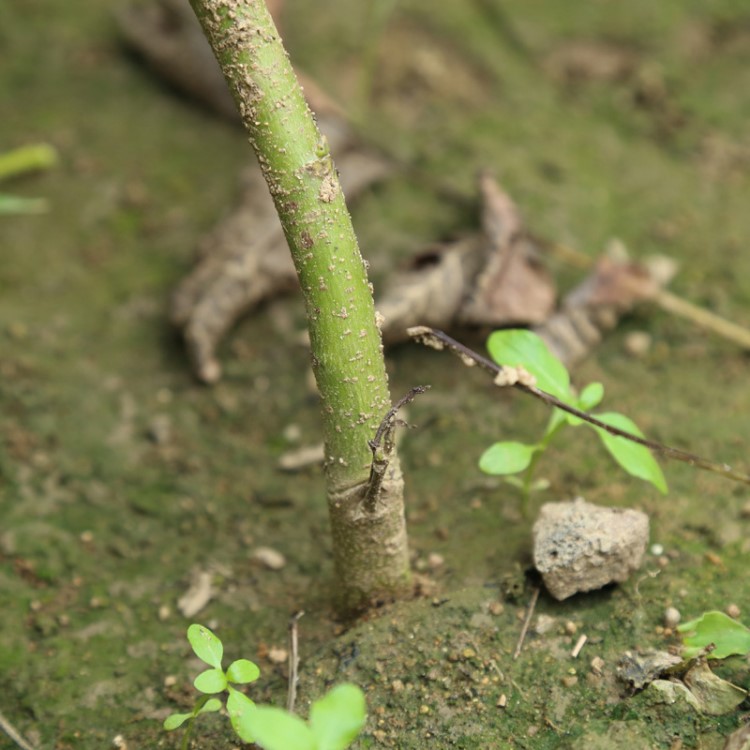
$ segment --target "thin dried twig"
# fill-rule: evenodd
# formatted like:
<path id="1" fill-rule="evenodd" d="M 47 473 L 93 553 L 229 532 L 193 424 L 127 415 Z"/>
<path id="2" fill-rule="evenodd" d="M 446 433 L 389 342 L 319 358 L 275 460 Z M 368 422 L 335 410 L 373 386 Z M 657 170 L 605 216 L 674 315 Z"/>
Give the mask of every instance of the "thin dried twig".
<path id="1" fill-rule="evenodd" d="M 427 391 L 430 386 L 415 386 L 390 409 L 381 422 L 373 439 L 368 442 L 373 454 L 370 475 L 364 499 L 366 509 L 371 512 L 374 510 L 393 448 L 392 433 L 396 426 L 406 424 L 402 421 L 395 418 L 399 410 L 409 403 L 417 396 Z"/>
<path id="2" fill-rule="evenodd" d="M 5 717 L 1 712 L 0 715 L 0 728 L 10 739 L 14 743 L 23 750 L 35 750 L 33 746 L 24 739 L 23 737 Z"/>
<path id="3" fill-rule="evenodd" d="M 664 289 L 655 290 L 651 300 L 665 311 L 688 320 L 702 329 L 707 330 L 746 349 L 750 349 L 750 330 L 683 299 Z M 590 257 L 576 249 L 557 243 L 543 243 L 548 249 L 564 262 L 579 268 L 590 268 L 593 262 Z"/>
<path id="4" fill-rule="evenodd" d="M 527 635 L 528 631 L 540 593 L 542 587 L 538 586 L 533 589 L 531 598 L 519 637 L 513 655 L 513 660 L 515 660 L 519 657 L 525 640 Z"/>
<path id="5" fill-rule="evenodd" d="M 292 615 L 289 621 L 288 628 L 289 675 L 288 682 L 287 709 L 290 713 L 294 711 L 296 700 L 296 694 L 298 682 L 298 669 L 299 665 L 298 644 L 298 622 L 305 612 L 301 610 Z"/>
<path id="6" fill-rule="evenodd" d="M 601 429 L 614 436 L 620 437 L 643 446 L 660 456 L 686 463 L 697 468 L 716 473 L 726 478 L 745 484 L 750 484 L 750 475 L 734 469 L 729 464 L 715 462 L 697 455 L 647 439 L 605 423 L 593 416 L 561 401 L 554 396 L 534 386 L 519 381 L 512 384 L 513 387 L 535 397 L 551 407 L 558 408 L 579 418 Z M 441 331 L 424 326 L 419 326 L 408 329 L 408 334 L 421 343 L 439 350 L 446 348 L 458 356 L 468 366 L 476 365 L 489 372 L 496 378 L 507 369 L 502 367 L 467 347 Z"/>

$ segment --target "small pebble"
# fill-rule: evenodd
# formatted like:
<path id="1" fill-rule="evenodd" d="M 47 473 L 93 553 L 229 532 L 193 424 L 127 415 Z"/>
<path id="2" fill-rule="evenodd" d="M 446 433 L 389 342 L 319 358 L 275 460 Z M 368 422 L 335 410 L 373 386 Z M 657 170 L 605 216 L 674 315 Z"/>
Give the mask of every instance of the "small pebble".
<path id="1" fill-rule="evenodd" d="M 427 564 L 431 570 L 436 570 L 444 565 L 444 558 L 441 554 L 437 553 L 431 553 L 428 555 Z"/>
<path id="2" fill-rule="evenodd" d="M 741 611 L 738 605 L 734 603 L 730 603 L 725 609 L 725 613 L 730 617 L 734 619 L 738 619 L 741 615 Z"/>
<path id="3" fill-rule="evenodd" d="M 164 678 L 164 687 L 168 688 L 173 686 L 176 685 L 177 681 L 177 677 L 173 675 L 169 675 Z"/>
<path id="4" fill-rule="evenodd" d="M 501 695 L 498 699 L 496 705 L 499 708 L 506 708 L 508 700 L 506 694 L 501 694 Z"/>
<path id="5" fill-rule="evenodd" d="M 500 602 L 494 601 L 489 604 L 488 609 L 489 613 L 495 616 L 501 615 L 504 611 L 504 605 Z"/>
<path id="6" fill-rule="evenodd" d="M 575 686 L 578 682 L 578 677 L 575 675 L 568 675 L 563 677 L 561 681 L 564 687 L 569 688 Z"/>
<path id="7" fill-rule="evenodd" d="M 598 675 L 602 673 L 605 663 L 603 659 L 598 656 L 594 656 L 591 660 L 590 664 L 592 672 Z"/>
<path id="8" fill-rule="evenodd" d="M 422 714 L 429 714 L 430 712 L 430 707 L 426 705 L 422 704 L 419 709 L 419 713 Z"/>
<path id="9" fill-rule="evenodd" d="M 648 353 L 652 345 L 652 338 L 649 333 L 642 331 L 633 331 L 625 336 L 624 343 L 624 347 L 627 354 L 634 357 L 643 357 Z"/>
<path id="10" fill-rule="evenodd" d="M 664 623 L 667 628 L 674 629 L 679 623 L 681 619 L 681 615 L 680 611 L 676 608 L 670 606 L 665 609 L 664 616 Z"/>
<path id="11" fill-rule="evenodd" d="M 271 647 L 268 651 L 267 656 L 268 660 L 276 664 L 281 664 L 286 662 L 288 658 L 288 653 L 286 649 L 278 647 Z"/>
<path id="12" fill-rule="evenodd" d="M 391 688 L 394 693 L 401 693 L 404 689 L 404 685 L 403 681 L 399 679 L 394 679 L 391 684 Z"/>
<path id="13" fill-rule="evenodd" d="M 251 557 L 252 560 L 259 563 L 268 569 L 276 571 L 282 569 L 286 564 L 286 560 L 283 554 L 272 548 L 268 547 L 258 547 L 252 552 Z"/>
<path id="14" fill-rule="evenodd" d="M 158 619 L 163 622 L 167 620 L 171 615 L 171 610 L 169 606 L 165 605 L 161 605 L 158 610 L 157 615 Z"/>
<path id="15" fill-rule="evenodd" d="M 533 631 L 539 635 L 543 635 L 551 631 L 555 626 L 556 622 L 556 618 L 545 614 L 541 614 L 536 618 L 536 622 Z"/>
<path id="16" fill-rule="evenodd" d="M 565 633 L 569 635 L 574 635 L 577 631 L 577 625 L 573 621 L 569 620 L 565 622 L 564 627 Z"/>
<path id="17" fill-rule="evenodd" d="M 91 531 L 87 530 L 82 532 L 79 537 L 80 541 L 85 544 L 89 544 L 93 542 L 94 536 Z"/>

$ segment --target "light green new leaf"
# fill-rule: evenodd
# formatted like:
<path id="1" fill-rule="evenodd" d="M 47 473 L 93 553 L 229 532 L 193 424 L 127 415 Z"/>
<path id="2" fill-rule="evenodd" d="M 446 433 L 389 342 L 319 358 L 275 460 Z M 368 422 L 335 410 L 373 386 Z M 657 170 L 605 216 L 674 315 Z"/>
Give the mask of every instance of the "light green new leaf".
<path id="1" fill-rule="evenodd" d="M 514 474 L 525 470 L 530 463 L 537 446 L 514 442 L 498 442 L 486 449 L 480 458 L 479 463 L 480 469 L 487 474 L 496 475 Z"/>
<path id="2" fill-rule="evenodd" d="M 245 742 L 250 743 L 254 741 L 254 734 L 252 730 L 252 721 L 250 714 L 255 711 L 256 706 L 254 702 L 241 692 L 228 685 L 229 696 L 227 702 L 227 709 L 232 726 L 238 736 Z"/>
<path id="3" fill-rule="evenodd" d="M 716 647 L 708 654 L 708 658 L 722 659 L 732 655 L 744 655 L 750 652 L 750 630 L 744 625 L 719 611 L 710 611 L 696 619 L 678 626 L 677 631 L 683 634 L 684 650 L 684 657 L 688 659 L 693 658 L 711 644 Z"/>
<path id="4" fill-rule="evenodd" d="M 193 713 L 175 713 L 166 718 L 163 723 L 163 728 L 169 731 L 174 730 L 193 717 Z"/>
<path id="5" fill-rule="evenodd" d="M 219 638 L 212 633 L 209 629 L 204 626 L 197 624 L 193 624 L 188 628 L 187 637 L 196 655 L 204 662 L 217 669 L 221 669 L 221 663 L 223 656 L 223 645 Z"/>
<path id="6" fill-rule="evenodd" d="M 666 481 L 660 467 L 648 448 L 621 437 L 612 435 L 600 427 L 593 427 L 597 433 L 605 447 L 619 465 L 630 474 L 651 483 L 661 492 L 666 494 L 668 490 Z M 632 420 L 618 413 L 605 413 L 593 415 L 598 419 L 605 423 L 643 438 L 642 433 Z"/>
<path id="7" fill-rule="evenodd" d="M 248 730 L 253 734 L 255 742 L 265 750 L 318 750 L 316 741 L 312 731 L 301 718 L 282 709 L 266 706 L 257 706 L 254 710 L 243 715 Z"/>
<path id="8" fill-rule="evenodd" d="M 203 693 L 212 694 L 219 693 L 227 689 L 227 678 L 223 671 L 220 669 L 210 669 L 206 670 L 197 676 L 194 681 L 194 687 L 199 691 Z"/>
<path id="9" fill-rule="evenodd" d="M 317 750 L 343 750 L 348 747 L 360 733 L 366 720 L 366 706 L 364 694 L 360 688 L 351 684 L 342 684 L 333 688 L 321 699 L 313 703 L 310 714 L 310 726 L 317 742 Z"/>
<path id="10" fill-rule="evenodd" d="M 208 713 L 213 712 L 218 712 L 222 707 L 222 701 L 216 698 L 211 698 L 201 707 L 197 713 L 198 714 Z"/>
<path id="11" fill-rule="evenodd" d="M 231 682 L 239 684 L 246 684 L 257 680 L 260 674 L 260 670 L 256 664 L 246 659 L 239 659 L 231 663 L 226 672 L 227 679 Z"/>
<path id="12" fill-rule="evenodd" d="M 597 406 L 602 401 L 604 394 L 604 386 L 598 382 L 593 382 L 584 387 L 578 399 L 578 408 L 584 411 L 588 411 Z"/>
<path id="13" fill-rule="evenodd" d="M 551 353 L 546 344 L 538 335 L 530 331 L 521 329 L 493 331 L 488 340 L 487 347 L 494 361 L 501 365 L 520 366 L 536 377 L 536 386 L 567 403 L 571 400 L 569 374 L 564 365 Z"/>

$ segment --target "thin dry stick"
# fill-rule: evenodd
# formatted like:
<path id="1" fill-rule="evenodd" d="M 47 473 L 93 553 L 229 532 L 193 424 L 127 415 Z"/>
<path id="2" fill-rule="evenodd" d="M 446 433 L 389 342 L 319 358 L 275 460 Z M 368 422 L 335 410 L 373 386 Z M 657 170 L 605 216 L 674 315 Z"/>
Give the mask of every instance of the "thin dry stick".
<path id="1" fill-rule="evenodd" d="M 28 743 L 23 737 L 4 716 L 1 712 L 0 714 L 0 729 L 19 747 L 23 750 L 34 750 L 33 746 Z"/>
<path id="2" fill-rule="evenodd" d="M 287 709 L 290 713 L 294 711 L 298 681 L 298 669 L 299 665 L 298 644 L 298 621 L 304 615 L 304 611 L 300 610 L 290 618 L 288 626 L 289 666 L 289 674 L 287 704 Z"/>
<path id="3" fill-rule="evenodd" d="M 518 382 L 511 386 L 539 399 L 549 406 L 563 410 L 605 431 L 614 436 L 621 437 L 643 446 L 660 456 L 683 462 L 695 467 L 718 474 L 726 478 L 746 484 L 750 484 L 750 475 L 734 469 L 728 464 L 715 462 L 697 455 L 647 439 L 605 423 L 593 416 L 561 401 L 554 396 L 531 385 Z M 441 331 L 424 326 L 419 326 L 408 329 L 408 334 L 421 343 L 439 350 L 446 348 L 458 356 L 468 366 L 477 365 L 497 378 L 505 369 L 455 340 Z"/>
<path id="4" fill-rule="evenodd" d="M 538 585 L 533 591 L 517 644 L 513 654 L 513 660 L 515 660 L 519 657 L 531 622 L 541 589 Z"/>
<path id="5" fill-rule="evenodd" d="M 409 403 L 417 396 L 427 391 L 430 386 L 415 386 L 390 409 L 381 422 L 373 439 L 368 442 L 373 454 L 367 489 L 364 496 L 364 506 L 368 512 L 374 512 L 385 474 L 394 445 L 392 434 L 396 426 L 406 424 L 402 421 L 395 418 L 399 410 Z M 381 441 L 383 445 L 381 450 Z"/>
<path id="6" fill-rule="evenodd" d="M 668 291 L 661 289 L 656 291 L 651 299 L 661 308 L 670 313 L 688 320 L 697 326 L 735 343 L 744 349 L 750 349 L 750 333 L 748 329 L 683 299 Z M 590 257 L 575 249 L 561 244 L 542 241 L 544 245 L 563 261 L 580 268 L 590 268 L 594 262 Z"/>

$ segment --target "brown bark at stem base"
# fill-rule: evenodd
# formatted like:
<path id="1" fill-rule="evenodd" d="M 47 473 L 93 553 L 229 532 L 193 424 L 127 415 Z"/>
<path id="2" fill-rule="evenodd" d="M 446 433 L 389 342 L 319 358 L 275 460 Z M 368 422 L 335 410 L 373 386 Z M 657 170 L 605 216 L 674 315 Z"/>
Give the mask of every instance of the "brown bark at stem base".
<path id="1" fill-rule="evenodd" d="M 336 605 L 340 612 L 351 615 L 395 599 L 408 593 L 411 587 L 405 520 L 403 512 L 403 493 L 404 483 L 398 458 L 393 452 L 373 511 L 367 510 L 365 499 L 368 483 L 364 482 L 346 490 L 338 492 L 329 487 L 328 499 L 337 587 L 335 594 Z"/>

